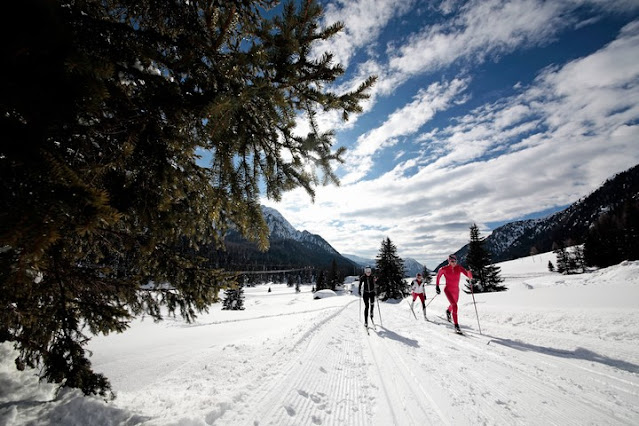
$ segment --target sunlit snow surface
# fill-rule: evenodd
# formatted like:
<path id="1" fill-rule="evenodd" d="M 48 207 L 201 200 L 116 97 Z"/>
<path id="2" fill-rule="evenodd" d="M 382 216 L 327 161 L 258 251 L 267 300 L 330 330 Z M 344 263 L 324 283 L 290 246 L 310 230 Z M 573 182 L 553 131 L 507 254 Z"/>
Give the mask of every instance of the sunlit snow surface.
<path id="1" fill-rule="evenodd" d="M 223 311 L 218 303 L 192 325 L 173 318 L 156 324 L 150 319 L 136 320 L 124 334 L 95 337 L 89 345 L 95 370 L 108 376 L 118 397 L 111 403 L 82 396 L 77 390 L 63 390 L 56 398 L 52 386 L 38 381 L 34 371 L 17 372 L 13 363 L 15 355 L 9 344 L 0 345 L 0 425 L 274 425 L 517 425 L 601 425 L 639 425 L 639 262 L 629 262 L 581 275 L 565 276 L 547 271 L 548 260 L 556 261 L 552 252 L 500 264 L 508 292 L 475 295 L 476 311 L 471 295 L 461 293 L 459 305 L 460 324 L 466 336 L 456 335 L 442 317 L 447 304 L 443 291 L 427 308 L 430 321 L 414 320 L 407 301 L 375 304 L 376 331 L 366 332 L 361 321 L 361 301 L 346 290 L 333 297 L 314 300 L 309 285 L 301 285 L 301 294 L 281 283 L 245 289 L 245 311 Z M 427 287 L 427 304 L 435 295 L 434 286 Z M 415 303 L 418 318 L 422 312 Z"/>

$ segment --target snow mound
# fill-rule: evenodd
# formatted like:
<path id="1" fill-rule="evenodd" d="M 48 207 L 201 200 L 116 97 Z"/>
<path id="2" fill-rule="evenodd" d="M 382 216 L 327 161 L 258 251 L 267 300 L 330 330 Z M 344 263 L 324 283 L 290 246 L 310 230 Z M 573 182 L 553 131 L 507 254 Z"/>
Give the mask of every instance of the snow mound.
<path id="1" fill-rule="evenodd" d="M 334 291 L 326 289 L 327 290 L 320 290 L 314 293 L 313 295 L 313 299 L 321 299 L 329 297 L 337 296 L 337 295 Z"/>
<path id="2" fill-rule="evenodd" d="M 618 283 L 623 282 L 634 285 L 639 284 L 639 261 L 624 261 L 619 264 L 592 272 L 589 276 L 585 276 L 584 285 L 595 283 Z"/>

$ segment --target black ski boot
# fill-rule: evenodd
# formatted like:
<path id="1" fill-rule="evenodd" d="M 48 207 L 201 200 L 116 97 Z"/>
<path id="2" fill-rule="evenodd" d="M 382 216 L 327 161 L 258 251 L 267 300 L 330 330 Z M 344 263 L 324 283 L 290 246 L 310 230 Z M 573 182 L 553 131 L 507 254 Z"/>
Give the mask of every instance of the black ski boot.
<path id="1" fill-rule="evenodd" d="M 458 324 L 456 324 L 454 325 L 455 329 L 455 332 L 459 334 L 463 334 L 462 333 Z"/>
<path id="2" fill-rule="evenodd" d="M 449 310 L 446 310 L 447 321 L 449 322 L 453 322 L 451 320 L 451 314 Z"/>

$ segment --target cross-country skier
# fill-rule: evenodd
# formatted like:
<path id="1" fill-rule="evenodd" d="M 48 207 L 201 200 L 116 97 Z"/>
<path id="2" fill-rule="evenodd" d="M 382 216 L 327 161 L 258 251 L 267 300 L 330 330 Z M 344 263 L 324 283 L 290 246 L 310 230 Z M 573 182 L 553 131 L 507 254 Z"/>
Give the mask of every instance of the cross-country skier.
<path id="1" fill-rule="evenodd" d="M 424 282 L 422 281 L 422 277 L 421 273 L 417 273 L 416 277 L 411 283 L 411 290 L 413 299 L 411 304 L 411 308 L 413 308 L 416 298 L 417 300 L 418 296 L 421 302 L 424 316 L 426 319 L 425 302 L 425 298 L 426 300 L 425 293 Z"/>
<path id="2" fill-rule="evenodd" d="M 448 265 L 439 269 L 436 279 L 436 293 L 440 294 L 439 284 L 441 276 L 445 276 L 446 286 L 444 292 L 450 304 L 446 311 L 447 319 L 450 323 L 451 319 L 451 312 L 456 332 L 461 333 L 458 322 L 458 308 L 457 303 L 459 296 L 459 281 L 462 273 L 471 280 L 472 278 L 472 272 L 467 270 L 462 266 L 457 264 L 457 257 L 452 253 L 448 258 Z"/>
<path id="3" fill-rule="evenodd" d="M 361 276 L 359 282 L 359 292 L 364 302 L 365 307 L 364 310 L 364 314 L 365 326 L 368 327 L 368 322 L 369 304 L 370 306 L 370 314 L 371 322 L 373 322 L 374 310 L 374 303 L 376 294 L 375 289 L 375 278 L 372 274 L 371 268 L 367 266 L 364 271 L 364 275 Z M 363 286 L 363 292 L 361 291 Z"/>

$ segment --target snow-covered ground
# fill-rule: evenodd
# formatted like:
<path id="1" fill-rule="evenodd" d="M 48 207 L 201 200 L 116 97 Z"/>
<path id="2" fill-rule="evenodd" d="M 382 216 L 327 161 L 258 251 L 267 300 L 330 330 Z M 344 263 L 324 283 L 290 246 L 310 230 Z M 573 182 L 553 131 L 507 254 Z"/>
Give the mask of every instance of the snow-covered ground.
<path id="1" fill-rule="evenodd" d="M 96 337 L 89 344 L 95 369 L 110 378 L 118 399 L 110 403 L 82 396 L 77 390 L 64 390 L 54 399 L 53 386 L 38 382 L 33 371 L 17 372 L 12 361 L 15 355 L 9 344 L 0 345 L 0 425 L 334 425 L 531 425 L 639 425 L 639 262 L 626 262 L 613 267 L 581 275 L 565 276 L 546 270 L 551 253 L 499 264 L 509 292 L 475 295 L 478 321 L 471 296 L 461 293 L 459 313 L 464 336 L 454 334 L 442 316 L 447 305 L 444 294 L 436 297 L 427 309 L 430 322 L 413 318 L 407 302 L 385 303 L 375 307 L 376 330 L 367 334 L 361 322 L 359 298 L 346 292 L 341 296 L 314 300 L 307 285 L 298 293 L 282 284 L 245 289 L 245 311 L 222 311 L 219 305 L 190 325 L 173 318 L 157 324 L 147 319 L 136 321 L 125 334 Z M 427 288 L 428 302 L 435 294 L 433 286 Z"/>

